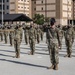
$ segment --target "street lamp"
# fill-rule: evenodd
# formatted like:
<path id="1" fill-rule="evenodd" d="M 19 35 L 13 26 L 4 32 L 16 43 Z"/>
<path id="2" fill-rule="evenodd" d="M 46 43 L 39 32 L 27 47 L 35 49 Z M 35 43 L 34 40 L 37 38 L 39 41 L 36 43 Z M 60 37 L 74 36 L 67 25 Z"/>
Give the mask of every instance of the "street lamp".
<path id="1" fill-rule="evenodd" d="M 2 1 L 2 26 L 3 24 L 3 0 Z"/>
<path id="2" fill-rule="evenodd" d="M 72 11 L 73 9 L 72 14 L 73 14 L 72 17 L 72 25 L 74 25 L 74 3 L 75 0 L 71 0 L 74 1 L 72 2 L 73 6 L 72 4 Z"/>

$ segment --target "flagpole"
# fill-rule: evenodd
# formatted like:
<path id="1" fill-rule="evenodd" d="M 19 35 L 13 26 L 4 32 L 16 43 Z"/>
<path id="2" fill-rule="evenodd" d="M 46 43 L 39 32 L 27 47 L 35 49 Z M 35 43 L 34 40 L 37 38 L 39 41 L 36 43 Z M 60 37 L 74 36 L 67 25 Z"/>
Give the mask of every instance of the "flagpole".
<path id="1" fill-rule="evenodd" d="M 2 27 L 3 25 L 3 0 L 2 1 Z"/>

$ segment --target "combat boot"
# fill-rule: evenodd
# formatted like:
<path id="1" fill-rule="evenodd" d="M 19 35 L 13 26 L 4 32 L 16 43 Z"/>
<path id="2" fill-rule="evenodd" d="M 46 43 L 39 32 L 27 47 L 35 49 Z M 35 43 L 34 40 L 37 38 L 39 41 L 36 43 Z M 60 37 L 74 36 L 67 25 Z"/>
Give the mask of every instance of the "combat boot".
<path id="1" fill-rule="evenodd" d="M 16 58 L 20 58 L 20 56 L 21 55 L 17 54 Z"/>
<path id="2" fill-rule="evenodd" d="M 16 58 L 17 57 L 17 53 L 16 55 L 12 58 Z"/>
<path id="3" fill-rule="evenodd" d="M 64 56 L 64 57 L 68 57 L 68 54 Z"/>
<path id="4" fill-rule="evenodd" d="M 29 55 L 34 55 L 32 51 L 29 53 L 27 54 Z"/>
<path id="5" fill-rule="evenodd" d="M 67 56 L 70 58 L 73 56 L 70 54 Z"/>
<path id="6" fill-rule="evenodd" d="M 48 69 L 54 69 L 54 65 L 52 63 L 52 66 L 47 68 Z"/>
<path id="7" fill-rule="evenodd" d="M 57 64 L 55 65 L 54 66 L 54 70 L 58 70 L 58 64 Z"/>

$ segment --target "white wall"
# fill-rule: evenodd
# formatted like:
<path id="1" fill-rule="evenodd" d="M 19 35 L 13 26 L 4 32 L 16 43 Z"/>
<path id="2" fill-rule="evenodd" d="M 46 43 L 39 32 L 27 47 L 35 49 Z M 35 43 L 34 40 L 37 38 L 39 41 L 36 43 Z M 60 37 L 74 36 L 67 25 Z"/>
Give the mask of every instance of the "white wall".
<path id="1" fill-rule="evenodd" d="M 67 25 L 67 19 L 62 19 L 61 22 L 62 25 Z"/>
<path id="2" fill-rule="evenodd" d="M 45 6 L 43 5 L 41 6 L 36 6 L 36 11 L 41 11 L 42 6 L 44 11 L 45 10 Z"/>
<path id="3" fill-rule="evenodd" d="M 67 19 L 56 19 L 56 25 L 60 24 L 63 25 L 67 25 Z"/>
<path id="4" fill-rule="evenodd" d="M 56 6 L 54 5 L 47 5 L 47 10 L 56 10 Z"/>
<path id="5" fill-rule="evenodd" d="M 56 13 L 54 12 L 47 12 L 47 17 L 56 17 Z"/>
<path id="6" fill-rule="evenodd" d="M 55 3 L 57 1 L 55 0 L 47 0 L 47 3 Z"/>

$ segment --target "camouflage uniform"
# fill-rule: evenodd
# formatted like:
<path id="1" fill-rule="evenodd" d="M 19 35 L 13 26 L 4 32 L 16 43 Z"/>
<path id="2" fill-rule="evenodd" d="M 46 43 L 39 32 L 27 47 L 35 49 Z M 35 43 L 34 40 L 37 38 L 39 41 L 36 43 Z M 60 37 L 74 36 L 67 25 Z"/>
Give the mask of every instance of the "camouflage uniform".
<path id="1" fill-rule="evenodd" d="M 65 41 L 67 49 L 67 55 L 65 56 L 70 57 L 71 57 L 72 49 L 72 45 L 74 41 L 74 30 L 71 26 L 67 26 L 65 34 Z"/>
<path id="2" fill-rule="evenodd" d="M 37 43 L 40 43 L 40 35 L 41 31 L 39 27 L 38 26 L 36 30 L 37 32 Z"/>
<path id="3" fill-rule="evenodd" d="M 14 44 L 16 56 L 14 57 L 19 58 L 20 56 L 20 47 L 21 41 L 20 34 L 20 30 L 18 29 L 18 25 L 17 28 L 15 30 L 15 35 L 14 40 Z"/>
<path id="4" fill-rule="evenodd" d="M 23 30 L 21 25 L 20 24 L 18 29 L 20 32 L 20 42 L 22 42 Z"/>
<path id="5" fill-rule="evenodd" d="M 6 31 L 4 31 L 4 35 L 5 43 L 7 43 L 8 37 L 8 32 Z M 7 27 L 5 25 L 4 30 L 7 30 Z"/>
<path id="6" fill-rule="evenodd" d="M 0 32 L 1 41 L 3 41 L 3 32 Z M 0 30 L 3 30 L 1 26 Z"/>
<path id="7" fill-rule="evenodd" d="M 31 51 L 30 54 L 33 55 L 35 51 L 35 28 L 32 26 L 30 26 L 29 33 L 29 39 Z"/>
<path id="8" fill-rule="evenodd" d="M 41 37 L 41 41 L 43 41 L 43 37 L 44 33 L 43 30 L 43 26 L 41 26 L 40 30 L 41 28 L 41 34 L 40 32 Z"/>
<path id="9" fill-rule="evenodd" d="M 50 27 L 50 28 L 47 29 L 47 36 L 48 44 L 48 48 L 51 60 L 52 65 L 57 65 L 59 62 L 58 53 L 59 55 L 58 46 L 58 29 L 56 28 L 54 29 Z"/>
<path id="10" fill-rule="evenodd" d="M 29 35 L 28 34 L 29 30 L 27 26 L 24 28 L 24 33 L 25 43 L 28 44 L 29 40 Z"/>
<path id="11" fill-rule="evenodd" d="M 9 35 L 10 43 L 11 47 L 14 43 L 14 32 L 12 31 L 10 31 Z M 10 29 L 14 30 L 14 28 L 12 26 Z"/>
<path id="12" fill-rule="evenodd" d="M 74 32 L 74 36 L 75 34 L 75 26 L 73 26 Z"/>
<path id="13" fill-rule="evenodd" d="M 62 43 L 63 35 L 63 31 L 61 27 L 62 26 L 58 26 L 58 42 L 60 50 L 62 47 Z"/>

